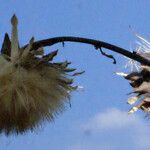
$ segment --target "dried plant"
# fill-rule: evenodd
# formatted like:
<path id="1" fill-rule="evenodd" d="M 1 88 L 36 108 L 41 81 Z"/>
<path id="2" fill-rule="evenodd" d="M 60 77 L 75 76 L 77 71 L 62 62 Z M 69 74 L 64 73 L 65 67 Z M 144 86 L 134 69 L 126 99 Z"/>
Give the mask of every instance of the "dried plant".
<path id="1" fill-rule="evenodd" d="M 0 56 L 0 107 L 0 131 L 7 134 L 12 133 L 20 133 L 25 131 L 30 128 L 31 130 L 45 120 L 51 121 L 59 112 L 63 111 L 65 104 L 70 97 L 70 93 L 78 88 L 72 85 L 73 81 L 70 77 L 70 72 L 74 72 L 76 69 L 68 68 L 69 62 L 65 61 L 65 62 L 56 63 L 52 62 L 53 58 L 57 55 L 58 51 L 57 50 L 45 55 L 42 47 L 35 51 L 34 49 L 31 50 L 34 40 L 34 38 L 31 39 L 29 44 L 25 49 L 20 48 L 18 43 L 17 24 L 17 19 L 14 15 L 11 20 L 12 26 L 12 34 L 10 42 L 9 37 L 6 33 L 2 49 L 2 53 Z M 74 73 L 73 76 L 80 74 L 78 73 Z"/>
<path id="2" fill-rule="evenodd" d="M 131 59 L 129 59 L 129 67 L 131 67 L 131 73 L 128 74 L 124 73 L 117 73 L 117 74 L 122 76 L 126 79 L 130 81 L 130 84 L 133 88 L 133 92 L 129 93 L 131 94 L 135 94 L 135 95 L 129 98 L 127 102 L 128 104 L 132 105 L 136 103 L 138 103 L 138 104 L 130 109 L 128 113 L 131 114 L 135 112 L 139 109 L 142 109 L 144 112 L 149 113 L 150 113 L 150 67 L 145 65 L 140 64 Z M 150 58 L 150 42 L 145 39 L 142 37 L 136 34 L 136 35 L 140 40 L 141 41 L 137 42 L 138 44 L 136 48 L 137 51 L 135 52 L 142 56 L 148 58 Z M 132 69 L 135 68 L 135 71 Z"/>
<path id="3" fill-rule="evenodd" d="M 0 127 L 0 131 L 8 135 L 12 133 L 18 134 L 23 133 L 29 130 L 33 130 L 46 120 L 49 121 L 53 120 L 56 115 L 63 111 L 66 103 L 70 97 L 70 93 L 78 88 L 78 86 L 73 86 L 73 77 L 81 74 L 84 72 L 76 72 L 71 75 L 70 72 L 74 72 L 76 70 L 68 67 L 70 63 L 69 61 L 61 62 L 53 62 L 53 58 L 58 54 L 57 50 L 45 55 L 44 52 L 44 46 L 51 46 L 61 42 L 64 46 L 64 42 L 75 42 L 89 44 L 95 47 L 95 49 L 101 53 L 102 55 L 112 59 L 114 64 L 116 63 L 114 56 L 107 54 L 101 50 L 102 48 L 106 48 L 129 58 L 140 63 L 141 67 L 141 72 L 132 72 L 130 75 L 122 74 L 127 79 L 131 81 L 131 85 L 134 89 L 134 93 L 138 94 L 127 102 L 132 104 L 143 96 L 141 105 L 134 107 L 129 113 L 133 112 L 140 108 L 147 112 L 150 106 L 149 99 L 150 86 L 149 79 L 150 61 L 145 58 L 146 53 L 140 53 L 130 52 L 124 49 L 108 43 L 92 39 L 83 38 L 66 36 L 67 37 L 57 37 L 34 42 L 34 38 L 31 38 L 30 43 L 22 47 L 19 46 L 17 25 L 18 21 L 15 15 L 11 18 L 12 28 L 11 40 L 6 32 L 1 50 L 0 59 Z"/>

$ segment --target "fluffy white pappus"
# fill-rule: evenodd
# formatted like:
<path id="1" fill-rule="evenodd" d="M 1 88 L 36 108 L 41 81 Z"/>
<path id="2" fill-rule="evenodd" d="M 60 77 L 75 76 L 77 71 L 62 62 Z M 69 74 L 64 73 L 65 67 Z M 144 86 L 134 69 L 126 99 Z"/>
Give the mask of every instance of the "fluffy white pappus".
<path id="1" fill-rule="evenodd" d="M 53 67 L 43 66 L 39 69 L 28 70 L 20 66 L 17 66 L 12 63 L 7 61 L 0 54 L 0 113 L 0 128 L 1 132 L 5 132 L 7 134 L 12 133 L 19 133 L 24 132 L 28 129 L 32 129 L 31 130 L 45 120 L 50 120 L 50 121 L 54 118 L 56 114 L 60 112 L 64 109 L 64 105 L 70 95 L 67 90 L 72 91 L 72 86 L 71 86 L 65 82 L 70 79 L 67 79 L 64 73 L 60 70 Z"/>
<path id="2" fill-rule="evenodd" d="M 76 70 L 72 68 L 68 68 L 69 62 L 65 61 L 65 62 L 52 63 L 53 58 L 56 56 L 58 51 L 54 51 L 44 56 L 44 51 L 42 47 L 37 50 L 32 49 L 34 38 L 31 38 L 30 43 L 24 48 L 19 48 L 18 43 L 18 32 L 17 27 L 18 21 L 16 16 L 14 15 L 11 20 L 12 26 L 12 30 L 11 40 L 10 42 L 8 34 L 4 39 L 3 47 L 4 51 L 2 49 L 0 56 L 0 119 L 0 132 L 3 132 L 8 135 L 9 134 L 14 133 L 18 134 L 26 132 L 28 130 L 32 130 L 40 125 L 45 121 L 52 121 L 57 114 L 61 113 L 64 109 L 66 104 L 70 97 L 71 92 L 77 89 L 77 87 L 72 86 L 73 80 L 69 78 L 69 72 L 73 72 Z M 74 76 L 80 74 L 82 73 L 75 73 Z M 41 55 L 41 57 L 37 57 L 37 55 Z"/>

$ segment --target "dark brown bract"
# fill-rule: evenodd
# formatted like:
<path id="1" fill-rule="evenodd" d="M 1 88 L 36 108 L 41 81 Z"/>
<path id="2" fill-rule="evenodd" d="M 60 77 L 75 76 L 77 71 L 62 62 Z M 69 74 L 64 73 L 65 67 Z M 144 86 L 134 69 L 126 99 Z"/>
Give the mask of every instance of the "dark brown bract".
<path id="1" fill-rule="evenodd" d="M 130 80 L 130 84 L 133 88 L 134 89 L 133 93 L 137 94 L 136 95 L 128 99 L 128 104 L 133 104 L 137 101 L 138 101 L 139 99 L 140 103 L 132 108 L 128 113 L 133 113 L 139 109 L 141 109 L 147 113 L 149 113 L 150 111 L 150 67 L 146 66 L 141 66 L 141 71 L 137 72 L 133 72 L 126 76 L 125 75 L 125 79 Z"/>

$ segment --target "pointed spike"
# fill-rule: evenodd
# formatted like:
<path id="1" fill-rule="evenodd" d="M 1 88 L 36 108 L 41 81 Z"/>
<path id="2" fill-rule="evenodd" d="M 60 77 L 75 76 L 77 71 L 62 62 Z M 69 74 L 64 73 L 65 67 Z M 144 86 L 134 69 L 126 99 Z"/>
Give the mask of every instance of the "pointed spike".
<path id="1" fill-rule="evenodd" d="M 128 114 L 131 114 L 137 111 L 139 109 L 136 107 L 134 107 L 128 111 Z"/>
<path id="2" fill-rule="evenodd" d="M 15 14 L 14 14 L 11 19 L 11 24 L 13 25 L 17 24 L 16 25 L 18 24 L 18 20 Z"/>
<path id="3" fill-rule="evenodd" d="M 59 81 L 64 83 L 67 84 L 72 84 L 73 83 L 73 79 L 60 79 Z"/>
<path id="4" fill-rule="evenodd" d="M 42 57 L 41 63 L 42 62 L 47 62 L 52 61 L 55 56 L 57 55 L 58 51 L 57 49 L 56 51 L 54 51 Z"/>
<path id="5" fill-rule="evenodd" d="M 70 62 L 67 61 L 63 62 L 54 63 L 52 64 L 57 66 L 56 67 L 60 68 L 62 70 L 66 68 L 67 68 L 68 65 L 72 63 Z"/>
<path id="6" fill-rule="evenodd" d="M 62 68 L 66 68 L 70 63 L 71 65 L 71 62 L 66 61 L 62 63 L 61 66 Z"/>
<path id="7" fill-rule="evenodd" d="M 71 68 L 67 68 L 69 69 L 65 69 L 62 71 L 68 72 L 72 72 L 76 70 L 77 69 Z"/>
<path id="8" fill-rule="evenodd" d="M 84 71 L 80 72 L 77 72 L 72 75 L 73 76 L 77 76 L 82 74 L 86 72 Z"/>
<path id="9" fill-rule="evenodd" d="M 65 61 L 64 62 L 60 62 L 54 63 L 53 64 L 61 66 L 61 67 L 71 64 L 71 62 Z"/>
<path id="10" fill-rule="evenodd" d="M 6 55 L 9 56 L 10 56 L 11 52 L 11 43 L 8 33 L 5 33 L 4 39 L 1 50 L 1 53 Z"/>
<path id="11" fill-rule="evenodd" d="M 126 77 L 128 74 L 121 72 L 115 72 L 115 74 L 121 76 Z"/>
<path id="12" fill-rule="evenodd" d="M 31 38 L 29 43 L 32 45 L 34 42 L 34 37 Z"/>
<path id="13" fill-rule="evenodd" d="M 34 38 L 33 36 L 30 40 L 28 46 L 24 49 L 30 51 L 32 48 L 32 46 L 34 42 Z"/>
<path id="14" fill-rule="evenodd" d="M 33 43 L 34 41 L 34 37 L 32 37 L 28 45 L 24 50 L 22 54 L 22 58 L 26 58 L 27 57 L 29 53 L 32 48 Z"/>

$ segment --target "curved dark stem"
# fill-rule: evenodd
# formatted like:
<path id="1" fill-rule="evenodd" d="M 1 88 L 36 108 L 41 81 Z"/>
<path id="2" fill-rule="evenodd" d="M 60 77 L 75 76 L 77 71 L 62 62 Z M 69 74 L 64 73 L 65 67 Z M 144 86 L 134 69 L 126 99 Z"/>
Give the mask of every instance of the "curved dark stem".
<path id="1" fill-rule="evenodd" d="M 92 45 L 97 48 L 105 48 L 120 54 L 132 59 L 144 65 L 146 65 L 150 66 L 150 61 L 147 59 L 143 57 L 138 54 L 130 52 L 129 51 L 114 45 L 101 41 L 92 39 L 77 37 L 68 36 L 65 36 L 61 37 L 56 37 L 43 40 L 42 40 L 35 42 L 34 41 L 33 48 L 31 48 L 35 50 L 38 49 L 40 47 L 51 46 L 58 43 L 71 42 L 76 42 L 81 43 L 88 44 Z M 24 48 L 28 45 L 26 45 L 22 48 Z"/>
<path id="2" fill-rule="evenodd" d="M 106 53 L 102 51 L 102 48 L 98 49 L 100 50 L 101 54 L 111 59 L 113 59 L 113 64 L 116 64 L 116 60 L 113 55 L 106 54 Z"/>

